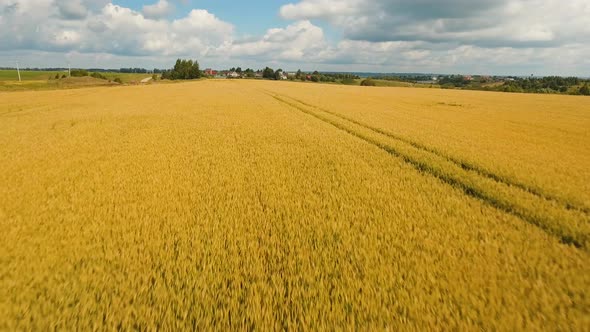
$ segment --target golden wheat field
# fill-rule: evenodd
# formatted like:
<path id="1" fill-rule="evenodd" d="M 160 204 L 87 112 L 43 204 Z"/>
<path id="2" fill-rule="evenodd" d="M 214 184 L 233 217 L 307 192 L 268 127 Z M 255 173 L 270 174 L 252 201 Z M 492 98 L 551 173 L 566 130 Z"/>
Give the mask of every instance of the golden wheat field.
<path id="1" fill-rule="evenodd" d="M 590 101 L 585 97 L 507 94 L 433 89 L 371 88 L 281 82 L 211 81 L 178 84 L 51 91 L 0 93 L 0 330 L 365 330 L 564 330 L 588 331 L 590 324 Z"/>

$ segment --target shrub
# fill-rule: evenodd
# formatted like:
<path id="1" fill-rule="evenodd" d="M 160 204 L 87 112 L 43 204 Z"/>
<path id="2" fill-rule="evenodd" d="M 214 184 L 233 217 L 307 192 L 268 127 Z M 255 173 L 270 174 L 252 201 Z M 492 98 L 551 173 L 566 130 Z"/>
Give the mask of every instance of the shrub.
<path id="1" fill-rule="evenodd" d="M 84 77 L 89 75 L 88 71 L 81 69 L 77 69 L 75 70 L 71 70 L 70 76 L 71 75 L 73 77 Z"/>
<path id="2" fill-rule="evenodd" d="M 274 80 L 275 78 L 275 72 L 272 68 L 266 67 L 263 71 L 263 78 L 266 79 Z"/>
<path id="3" fill-rule="evenodd" d="M 99 73 L 95 72 L 93 72 L 90 76 L 94 78 L 100 79 L 107 80 L 107 77 Z"/>
<path id="4" fill-rule="evenodd" d="M 356 83 L 356 81 L 354 79 L 350 78 L 346 78 L 342 80 L 342 84 L 349 85 L 355 85 Z"/>
<path id="5" fill-rule="evenodd" d="M 121 79 L 118 77 L 117 76 L 114 80 L 115 84 L 116 83 L 122 84 L 123 83 Z"/>
<path id="6" fill-rule="evenodd" d="M 376 85 L 375 81 L 369 78 L 370 79 L 366 79 L 362 81 L 360 85 L 363 86 L 376 86 Z"/>

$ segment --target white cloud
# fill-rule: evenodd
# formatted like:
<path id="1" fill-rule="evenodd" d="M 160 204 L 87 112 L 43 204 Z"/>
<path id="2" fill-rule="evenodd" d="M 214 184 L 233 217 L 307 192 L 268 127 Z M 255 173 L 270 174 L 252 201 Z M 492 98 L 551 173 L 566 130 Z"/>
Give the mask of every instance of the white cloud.
<path id="1" fill-rule="evenodd" d="M 199 59 L 205 66 L 222 68 L 237 65 L 261 68 L 267 65 L 291 70 L 295 68 L 344 71 L 420 72 L 590 75 L 590 2 L 583 0 L 570 0 L 562 3 L 555 0 L 304 0 L 283 6 L 280 10 L 281 17 L 293 21 L 284 27 L 270 28 L 263 35 L 245 38 L 231 24 L 202 9 L 195 9 L 178 19 L 168 18 L 171 2 L 162 0 L 138 11 L 112 4 L 109 0 L 0 0 L 0 65 L 12 65 L 15 56 L 31 67 L 59 66 L 65 57 L 77 66 L 108 67 L 129 66 L 168 67 L 176 57 Z"/>
<path id="2" fill-rule="evenodd" d="M 285 28 L 279 28 L 269 29 L 263 37 L 259 39 L 246 41 L 238 41 L 226 45 L 218 50 L 220 55 L 228 55 L 234 57 L 255 57 L 260 60 L 311 61 L 321 58 L 322 50 L 328 46 L 324 36 L 323 30 L 307 21 L 301 21 L 290 25 Z"/>
<path id="3" fill-rule="evenodd" d="M 80 0 L 58 0 L 57 3 L 62 18 L 67 19 L 81 19 L 87 16 L 88 11 L 86 7 L 82 3 Z"/>
<path id="4" fill-rule="evenodd" d="M 165 0 L 159 0 L 157 3 L 150 5 L 143 6 L 143 10 L 142 11 L 144 16 L 151 19 L 160 19 L 165 17 L 169 15 L 174 11 L 174 7 L 169 1 Z"/>
<path id="5" fill-rule="evenodd" d="M 321 19 L 330 23 L 344 34 L 348 39 L 375 41 L 408 41 L 451 42 L 488 47 L 548 47 L 562 45 L 576 41 L 590 42 L 590 3 L 586 0 L 477 0 L 341 0 L 337 1 L 321 0 L 303 0 L 282 7 L 280 13 L 286 19 Z"/>
<path id="6" fill-rule="evenodd" d="M 81 40 L 81 36 L 77 31 L 71 30 L 64 30 L 59 32 L 55 35 L 55 39 L 52 41 L 55 45 L 66 46 L 71 45 L 75 45 L 79 44 Z"/>
<path id="7" fill-rule="evenodd" d="M 109 3 L 98 9 L 78 0 L 20 0 L 15 7 L 7 0 L 0 0 L 0 11 L 4 13 L 0 22 L 0 50 L 25 49 L 51 51 L 71 51 L 105 53 L 120 55 L 180 55 L 194 57 L 204 56 L 212 49 L 232 40 L 233 26 L 221 20 L 204 10 L 193 10 L 186 17 L 172 21 L 149 18 L 134 10 Z M 66 18 L 62 6 L 71 6 Z M 86 10 L 84 16 L 81 7 Z M 74 9 L 78 10 L 75 14 Z"/>
<path id="8" fill-rule="evenodd" d="M 335 16 L 340 16 L 353 15 L 357 14 L 362 7 L 362 1 L 358 0 L 346 1 L 320 0 L 314 1 L 305 1 L 295 4 L 288 4 L 281 7 L 280 12 L 281 16 L 287 19 L 296 20 L 316 18 L 327 18 Z"/>

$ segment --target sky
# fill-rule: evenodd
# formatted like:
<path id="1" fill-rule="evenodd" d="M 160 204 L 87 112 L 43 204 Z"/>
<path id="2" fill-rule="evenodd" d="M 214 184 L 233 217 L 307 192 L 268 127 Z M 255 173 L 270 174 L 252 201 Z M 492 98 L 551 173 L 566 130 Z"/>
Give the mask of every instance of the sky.
<path id="1" fill-rule="evenodd" d="M 57 67 L 100 68 L 141 67 L 150 68 L 170 68 L 178 57 L 199 60 L 202 68 L 222 69 L 239 66 L 257 69 L 267 66 L 286 70 L 368 72 L 406 72 L 497 75 L 561 75 L 590 76 L 590 0 L 247 0 L 0 0 L 0 67 L 13 67 L 18 60 L 21 67 Z"/>

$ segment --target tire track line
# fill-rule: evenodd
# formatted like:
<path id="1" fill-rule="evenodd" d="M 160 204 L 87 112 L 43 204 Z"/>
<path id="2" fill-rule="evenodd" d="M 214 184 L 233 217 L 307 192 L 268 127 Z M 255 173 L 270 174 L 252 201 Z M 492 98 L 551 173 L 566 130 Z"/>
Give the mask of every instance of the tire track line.
<path id="1" fill-rule="evenodd" d="M 482 176 L 486 177 L 503 184 L 516 187 L 546 200 L 554 201 L 562 205 L 565 209 L 572 210 L 576 210 L 590 216 L 590 208 L 582 206 L 576 203 L 570 202 L 560 197 L 544 192 L 525 183 L 513 179 L 509 179 L 493 173 L 481 167 L 463 160 L 453 157 L 438 150 L 408 139 L 404 137 L 397 135 L 382 129 L 377 128 L 330 110 L 310 104 L 289 96 L 281 95 L 282 98 L 287 98 L 303 105 L 332 115 L 383 135 L 410 145 L 414 147 L 436 155 L 446 159 L 454 163 L 465 170 L 477 172 Z"/>
<path id="2" fill-rule="evenodd" d="M 580 248 L 587 249 L 590 236 L 590 232 L 587 228 L 584 218 L 575 222 L 573 226 L 566 224 L 556 216 L 547 216 L 514 203 L 504 198 L 500 197 L 465 180 L 460 176 L 450 174 L 441 167 L 424 161 L 378 140 L 335 121 L 287 100 L 281 96 L 273 93 L 265 92 L 269 96 L 283 104 L 304 113 L 377 147 L 395 157 L 399 158 L 422 174 L 433 176 L 445 183 L 460 190 L 466 195 L 479 200 L 486 204 L 518 218 L 541 229 L 548 234 L 557 238 L 560 242 Z M 520 190 L 523 194 L 527 194 L 537 200 L 536 204 L 544 204 L 548 201 L 526 191 L 501 182 L 493 182 L 512 190 Z M 470 172 L 481 178 L 485 178 L 477 172 L 463 169 L 464 172 Z M 579 217 L 567 215 L 568 219 Z M 429 152 L 419 148 L 424 154 Z M 439 158 L 440 156 L 430 153 Z M 375 134 L 385 136 L 380 133 Z M 370 128 L 364 128 L 370 131 Z M 581 225 L 582 228 L 576 227 Z"/>

